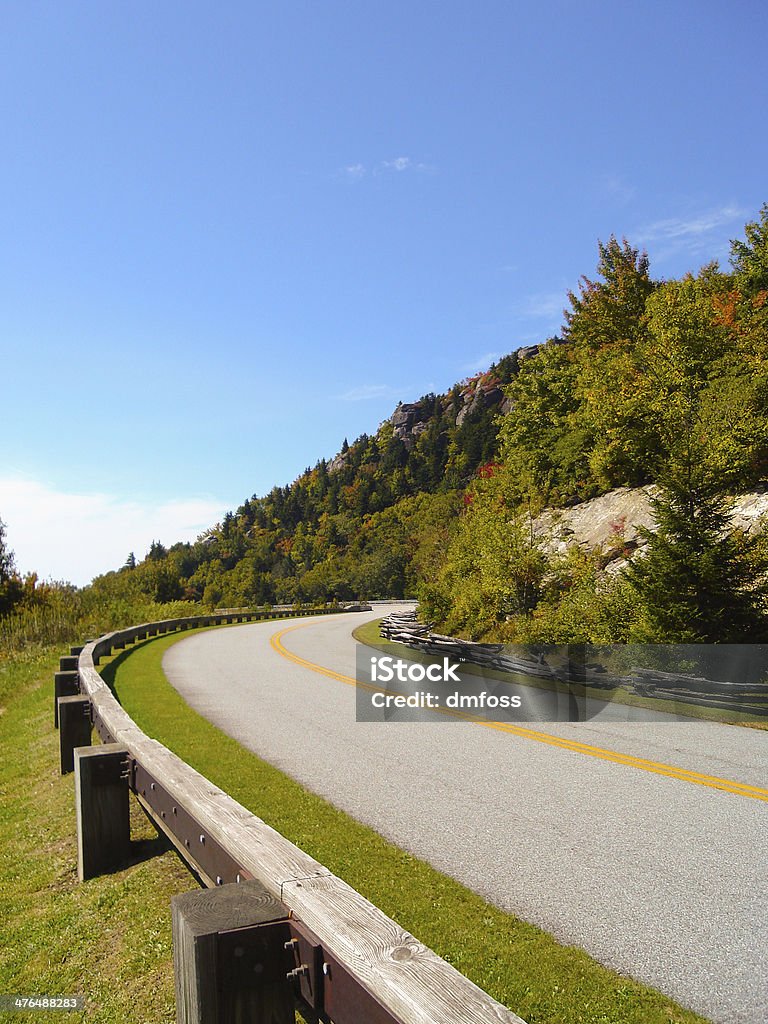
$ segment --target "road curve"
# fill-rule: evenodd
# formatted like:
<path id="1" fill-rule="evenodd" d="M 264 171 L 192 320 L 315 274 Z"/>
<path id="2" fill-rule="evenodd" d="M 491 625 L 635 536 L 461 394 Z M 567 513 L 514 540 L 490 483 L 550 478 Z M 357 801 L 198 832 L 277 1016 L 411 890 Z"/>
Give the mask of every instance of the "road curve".
<path id="1" fill-rule="evenodd" d="M 355 646 L 350 629 L 387 611 L 297 621 L 297 629 L 283 633 L 291 623 L 266 622 L 195 634 L 169 648 L 162 663 L 168 679 L 193 707 L 244 745 L 315 792 L 499 906 L 546 929 L 564 943 L 580 946 L 606 965 L 652 985 L 719 1024 L 767 1024 L 768 987 L 768 733 L 708 723 L 597 721 L 534 725 L 538 738 L 450 719 L 427 723 L 361 723 L 355 721 Z M 680 770 L 672 776 L 632 764 L 632 758 Z M 696 781 L 696 775 L 728 781 L 726 791 Z M 588 749 L 618 752 L 618 760 L 591 755 Z"/>

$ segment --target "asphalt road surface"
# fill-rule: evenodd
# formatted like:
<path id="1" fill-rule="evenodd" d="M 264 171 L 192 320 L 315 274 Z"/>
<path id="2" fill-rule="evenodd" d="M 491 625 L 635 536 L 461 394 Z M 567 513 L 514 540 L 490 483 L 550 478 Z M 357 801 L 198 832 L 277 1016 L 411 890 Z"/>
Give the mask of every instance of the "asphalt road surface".
<path id="1" fill-rule="evenodd" d="M 258 623 L 197 634 L 171 646 L 163 661 L 168 679 L 196 710 L 254 752 L 348 813 L 504 909 L 547 930 L 560 941 L 582 947 L 602 963 L 652 985 L 719 1024 L 765 1024 L 768 1019 L 768 732 L 704 722 L 594 720 L 587 722 L 494 727 L 437 716 L 435 722 L 356 722 L 354 627 L 387 611 L 380 608 L 374 611 L 308 620 Z"/>

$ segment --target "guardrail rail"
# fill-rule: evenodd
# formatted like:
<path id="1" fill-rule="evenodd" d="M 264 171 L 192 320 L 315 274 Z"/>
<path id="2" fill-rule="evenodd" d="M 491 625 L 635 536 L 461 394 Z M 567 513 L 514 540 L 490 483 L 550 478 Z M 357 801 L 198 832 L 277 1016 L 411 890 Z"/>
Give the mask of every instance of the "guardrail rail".
<path id="1" fill-rule="evenodd" d="M 161 832 L 165 833 L 206 889 L 172 898 L 177 1014 L 179 1024 L 286 1024 L 293 1021 L 296 1004 L 305 1020 L 347 1024 L 526 1024 L 516 1014 L 496 1001 L 348 885 L 135 725 L 97 671 L 100 659 L 135 642 L 174 631 L 286 616 L 275 611 L 197 616 L 143 624 L 103 635 L 61 659 L 54 686 L 55 722 L 60 730 L 61 772 L 74 771 L 78 841 L 78 875 L 82 881 L 115 866 L 126 858 L 129 846 L 128 792 L 132 792 Z M 300 609 L 290 615 L 317 615 L 317 610 Z M 103 742 L 91 747 L 92 728 Z"/>

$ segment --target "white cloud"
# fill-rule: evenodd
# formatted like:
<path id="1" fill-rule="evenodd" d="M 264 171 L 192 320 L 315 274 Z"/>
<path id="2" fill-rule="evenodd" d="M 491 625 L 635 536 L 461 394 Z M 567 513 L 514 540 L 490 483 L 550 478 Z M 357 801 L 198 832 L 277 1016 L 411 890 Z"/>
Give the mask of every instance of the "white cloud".
<path id="1" fill-rule="evenodd" d="M 641 243 L 658 243 L 661 249 L 653 255 L 662 259 L 680 252 L 687 252 L 695 255 L 704 252 L 712 252 L 714 244 L 718 241 L 717 234 L 721 229 L 745 217 L 745 212 L 734 204 L 727 204 L 723 206 L 686 217 L 662 219 L 648 224 L 641 228 L 637 236 Z"/>
<path id="2" fill-rule="evenodd" d="M 677 219 L 673 218 L 659 221 L 645 227 L 642 240 L 671 239 L 695 236 L 699 236 L 731 222 L 738 217 L 743 215 L 739 208 L 732 205 L 684 219 Z"/>
<path id="3" fill-rule="evenodd" d="M 340 173 L 343 178 L 349 181 L 358 181 L 370 175 L 377 177 L 392 172 L 396 174 L 408 171 L 422 173 L 433 172 L 434 168 L 430 165 L 416 161 L 407 156 L 399 156 L 389 160 L 383 160 L 373 166 L 370 171 L 362 161 L 343 167 Z"/>
<path id="4" fill-rule="evenodd" d="M 346 401 L 360 401 L 384 398 L 395 398 L 399 393 L 396 389 L 388 385 L 361 385 L 335 397 L 339 400 Z"/>
<path id="5" fill-rule="evenodd" d="M 560 318 L 567 301 L 564 291 L 554 291 L 532 294 L 526 299 L 521 308 L 521 314 L 525 317 L 551 321 Z"/>
<path id="6" fill-rule="evenodd" d="M 400 173 L 406 171 L 412 171 L 422 173 L 431 173 L 435 170 L 434 166 L 423 162 L 415 161 L 411 158 L 406 156 L 401 156 L 389 161 L 383 161 L 381 166 L 385 170 L 391 170 Z"/>
<path id="7" fill-rule="evenodd" d="M 34 571 L 42 578 L 67 581 L 83 586 L 95 576 L 121 566 L 131 550 L 139 558 L 144 556 L 154 539 L 169 545 L 178 541 L 190 541 L 220 520 L 227 509 L 224 503 L 208 497 L 180 499 L 154 504 L 148 501 L 127 500 L 103 493 L 74 493 L 62 491 L 35 480 L 11 477 L 0 479 L 0 517 L 6 525 L 7 545 L 15 552 L 17 568 L 23 573 Z"/>
<path id="8" fill-rule="evenodd" d="M 608 174 L 603 176 L 600 183 L 600 189 L 605 196 L 619 205 L 625 205 L 637 196 L 637 189 L 633 186 L 625 182 L 620 176 Z"/>
<path id="9" fill-rule="evenodd" d="M 384 161 L 383 165 L 385 168 L 394 170 L 398 172 L 401 172 L 414 166 L 412 160 L 408 157 L 402 156 L 390 161 Z"/>
<path id="10" fill-rule="evenodd" d="M 491 365 L 502 357 L 503 353 L 494 351 L 495 352 L 487 352 L 479 356 L 475 359 L 465 364 L 460 368 L 460 372 L 466 374 L 472 374 L 487 370 Z"/>

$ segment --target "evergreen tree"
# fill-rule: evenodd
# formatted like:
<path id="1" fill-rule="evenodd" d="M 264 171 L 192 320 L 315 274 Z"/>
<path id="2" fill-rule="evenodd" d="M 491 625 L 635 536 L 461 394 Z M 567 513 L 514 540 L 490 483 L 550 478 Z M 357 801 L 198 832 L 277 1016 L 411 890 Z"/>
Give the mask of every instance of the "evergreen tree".
<path id="1" fill-rule="evenodd" d="M 768 639 L 766 566 L 755 564 L 755 545 L 730 530 L 731 518 L 723 496 L 714 485 L 695 479 L 696 473 L 672 473 L 666 476 L 652 502 L 656 523 L 656 531 L 642 530 L 641 534 L 648 543 L 647 552 L 634 560 L 624 572 L 638 602 L 640 615 L 632 639 L 641 642 L 666 643 L 758 643 Z"/>
<path id="2" fill-rule="evenodd" d="M 149 552 L 146 557 L 148 561 L 161 561 L 167 557 L 168 551 L 166 547 L 159 541 L 152 540 Z"/>

